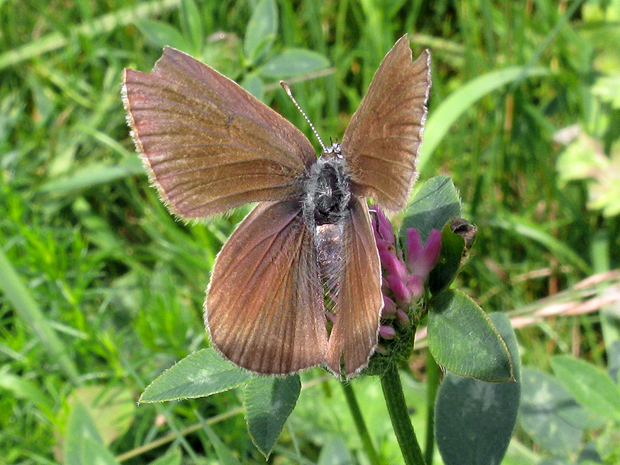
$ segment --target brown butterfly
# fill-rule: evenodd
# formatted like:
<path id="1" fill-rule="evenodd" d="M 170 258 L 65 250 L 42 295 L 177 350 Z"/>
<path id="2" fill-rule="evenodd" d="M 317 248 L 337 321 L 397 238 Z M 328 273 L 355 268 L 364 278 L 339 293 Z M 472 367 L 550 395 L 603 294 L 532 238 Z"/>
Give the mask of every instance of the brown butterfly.
<path id="1" fill-rule="evenodd" d="M 403 209 L 416 176 L 415 165 L 427 112 L 426 107 L 430 85 L 430 53 L 426 50 L 414 63 L 406 34 L 399 40 L 383 60 L 341 141 L 328 147 L 318 159 L 310 142 L 296 127 L 225 76 L 180 51 L 167 47 L 150 74 L 128 69 L 124 71 L 123 98 L 132 135 L 152 181 L 171 213 L 186 219 L 205 217 L 251 202 L 259 202 L 223 246 L 214 266 L 205 304 L 205 321 L 214 347 L 235 364 L 261 374 L 288 374 L 322 364 L 339 376 L 353 377 L 365 367 L 376 346 L 382 306 L 380 263 L 365 197 L 370 197 L 388 211 Z"/>

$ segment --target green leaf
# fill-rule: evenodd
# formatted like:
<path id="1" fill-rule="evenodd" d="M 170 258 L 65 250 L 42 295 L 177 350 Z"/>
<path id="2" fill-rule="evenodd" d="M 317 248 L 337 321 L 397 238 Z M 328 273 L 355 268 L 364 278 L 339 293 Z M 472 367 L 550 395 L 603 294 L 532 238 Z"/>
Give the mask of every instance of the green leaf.
<path id="1" fill-rule="evenodd" d="M 90 417 L 96 418 L 96 425 L 98 434 L 104 444 L 110 444 L 127 430 L 133 421 L 136 407 L 134 395 L 131 389 L 120 386 L 91 385 L 77 388 L 73 390 L 67 400 L 69 405 L 79 405 L 86 409 Z"/>
<path id="2" fill-rule="evenodd" d="M 77 169 L 72 173 L 57 179 L 50 180 L 41 186 L 39 192 L 62 195 L 77 192 L 121 179 L 136 175 L 142 175 L 146 173 L 138 156 L 132 156 L 127 159 L 123 159 L 120 163 L 113 165 L 102 163 L 94 162 Z"/>
<path id="3" fill-rule="evenodd" d="M 588 209 L 601 209 L 604 215 L 610 217 L 620 213 L 620 184 L 616 182 L 620 165 L 620 152 L 617 147 L 612 148 L 611 157 L 606 154 L 602 142 L 581 131 L 579 135 L 571 142 L 567 146 L 557 159 L 556 165 L 559 175 L 559 184 L 561 188 L 568 182 L 574 180 L 587 180 L 587 187 L 589 196 Z"/>
<path id="4" fill-rule="evenodd" d="M 271 48 L 276 37 L 278 24 L 277 7 L 275 0 L 261 0 L 255 8 L 246 29 L 244 48 L 245 54 L 250 63 L 254 64 L 263 56 L 267 54 Z"/>
<path id="5" fill-rule="evenodd" d="M 418 171 L 423 174 L 426 164 L 437 146 L 448 132 L 451 127 L 465 111 L 471 107 L 479 99 L 511 82 L 517 82 L 525 78 L 548 75 L 552 71 L 546 68 L 535 68 L 524 66 L 516 66 L 486 73 L 461 86 L 451 94 L 432 112 L 427 120 L 423 143 L 421 147 L 418 162 Z"/>
<path id="6" fill-rule="evenodd" d="M 331 65 L 329 61 L 324 55 L 305 49 L 287 49 L 270 59 L 258 69 L 259 74 L 267 78 L 278 79 L 286 79 L 294 76 L 311 74 L 327 68 Z"/>
<path id="7" fill-rule="evenodd" d="M 522 427 L 539 446 L 550 452 L 563 455 L 568 455 L 574 453 L 579 449 L 584 427 L 589 422 L 585 411 L 556 379 L 549 375 L 532 369 L 524 369 L 522 376 L 522 395 L 520 411 L 520 422 Z"/>
<path id="8" fill-rule="evenodd" d="M 510 381 L 503 383 L 489 383 L 470 378 L 465 378 L 448 372 L 439 389 L 435 411 L 435 423 L 437 444 L 445 465 L 469 463 L 480 465 L 501 463 L 509 444 L 516 423 L 520 397 L 520 372 L 517 340 L 508 317 L 501 313 L 491 313 L 490 318 L 507 344 L 514 366 L 516 382 Z"/>
<path id="9" fill-rule="evenodd" d="M 83 438 L 81 464 L 111 465 L 119 465 L 114 456 L 103 444 L 90 437 Z"/>
<path id="10" fill-rule="evenodd" d="M 596 447 L 597 452 L 604 458 L 611 459 L 608 463 L 613 462 L 614 457 L 617 463 L 620 456 L 620 430 L 617 426 L 609 428 L 604 428 L 597 432 Z"/>
<path id="11" fill-rule="evenodd" d="M 301 388 L 301 383 L 298 375 L 292 375 L 284 378 L 270 377 L 260 377 L 252 379 L 246 386 L 244 390 L 244 402 L 246 410 L 246 418 L 250 435 L 254 443 L 264 456 L 268 458 L 282 430 L 287 419 L 294 408 L 298 399 Z"/>
<path id="12" fill-rule="evenodd" d="M 251 379 L 252 374 L 223 359 L 214 349 L 203 349 L 186 357 L 156 378 L 145 390 L 140 398 L 140 402 L 148 403 L 191 398 L 203 397 L 235 388 Z"/>
<path id="13" fill-rule="evenodd" d="M 317 465 L 351 465 L 355 463 L 346 445 L 340 437 L 332 437 L 321 450 Z"/>
<path id="14" fill-rule="evenodd" d="M 65 440 L 65 448 L 64 453 L 66 465 L 79 465 L 95 463 L 103 465 L 113 465 L 118 463 L 103 444 L 93 420 L 90 416 L 86 408 L 80 403 L 76 403 L 73 407 L 69 418 Z"/>
<path id="15" fill-rule="evenodd" d="M 194 55 L 200 53 L 204 41 L 203 27 L 201 14 L 194 0 L 182 0 L 181 7 L 181 22 L 184 35 L 189 38 L 191 45 L 191 51 Z"/>
<path id="16" fill-rule="evenodd" d="M 602 101 L 609 102 L 614 109 L 620 109 L 620 74 L 616 74 L 609 76 L 604 76 L 597 79 L 592 87 L 592 94 L 599 97 Z"/>
<path id="17" fill-rule="evenodd" d="M 570 181 L 587 179 L 598 173 L 604 172 L 610 168 L 609 161 L 604 152 L 603 146 L 601 142 L 582 131 L 580 131 L 579 135 L 567 145 L 557 158 L 556 167 L 559 175 L 558 182 L 561 188 L 565 187 L 566 183 Z"/>
<path id="18" fill-rule="evenodd" d="M 475 302 L 461 292 L 453 290 L 447 290 L 438 295 L 430 301 L 428 317 L 428 340 L 431 353 L 437 362 L 448 370 L 461 376 L 472 377 L 483 381 L 498 382 L 513 379 L 513 374 L 510 356 L 505 343 L 488 317 Z"/>
<path id="19" fill-rule="evenodd" d="M 582 406 L 603 417 L 616 421 L 620 421 L 620 390 L 605 371 L 584 361 L 567 356 L 559 356 L 552 358 L 551 363 L 555 374 L 567 389 Z"/>
<path id="20" fill-rule="evenodd" d="M 406 245 L 407 229 L 412 228 L 417 228 L 423 243 L 425 243 L 432 229 L 442 230 L 448 221 L 452 218 L 461 214 L 461 207 L 458 192 L 451 178 L 447 176 L 437 176 L 426 181 L 415 195 L 412 201 L 407 208 L 399 234 L 402 243 Z"/>
<path id="21" fill-rule="evenodd" d="M 154 46 L 163 49 L 163 47 L 167 45 L 180 50 L 191 50 L 191 46 L 179 30 L 168 24 L 163 22 L 145 19 L 136 22 L 136 25 L 148 41 Z"/>
<path id="22" fill-rule="evenodd" d="M 428 284 L 430 292 L 434 295 L 438 294 L 449 286 L 454 279 L 460 267 L 465 246 L 465 241 L 462 236 L 453 232 L 449 222 L 443 227 L 441 249 L 439 259 L 436 265 L 432 270 L 429 276 Z"/>

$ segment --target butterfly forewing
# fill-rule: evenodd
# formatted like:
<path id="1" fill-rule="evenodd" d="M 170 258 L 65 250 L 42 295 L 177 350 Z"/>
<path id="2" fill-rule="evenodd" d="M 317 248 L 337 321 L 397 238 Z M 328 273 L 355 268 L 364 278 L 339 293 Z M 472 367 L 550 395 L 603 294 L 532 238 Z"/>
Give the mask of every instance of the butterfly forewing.
<path id="1" fill-rule="evenodd" d="M 284 200 L 298 194 L 301 188 L 300 178 L 308 167 L 316 160 L 314 149 L 305 136 L 289 122 L 223 75 L 182 52 L 167 47 L 150 74 L 128 69 L 124 71 L 123 96 L 133 137 L 154 182 L 162 197 L 173 213 L 188 218 L 202 217 L 254 201 L 267 200 Z"/>
<path id="2" fill-rule="evenodd" d="M 396 211 L 405 207 L 411 187 L 416 176 L 416 160 L 421 140 L 427 112 L 426 104 L 431 83 L 430 68 L 430 52 L 426 51 L 414 62 L 406 34 L 394 46 L 384 59 L 372 80 L 367 93 L 351 120 L 342 140 L 342 151 L 346 158 L 352 177 L 352 190 L 356 195 L 370 197 L 386 209 Z"/>
<path id="3" fill-rule="evenodd" d="M 327 346 L 327 337 L 323 301 L 323 289 L 320 281 L 316 256 L 312 235 L 303 220 L 299 203 L 294 201 L 262 202 L 245 219 L 225 244 L 216 261 L 206 302 L 205 319 L 211 335 L 211 342 L 223 355 L 235 363 L 252 371 L 265 374 L 289 374 L 324 362 Z"/>
<path id="4" fill-rule="evenodd" d="M 367 365 L 369 358 L 377 343 L 381 309 L 383 305 L 381 290 L 381 274 L 379 257 L 373 233 L 366 201 L 360 198 L 354 198 L 351 203 L 350 221 L 344 222 L 344 238 L 343 263 L 339 288 L 335 300 L 335 321 L 330 335 L 326 364 L 330 370 L 339 375 L 341 374 L 341 362 L 344 363 L 344 371 L 347 378 L 352 377 Z"/>

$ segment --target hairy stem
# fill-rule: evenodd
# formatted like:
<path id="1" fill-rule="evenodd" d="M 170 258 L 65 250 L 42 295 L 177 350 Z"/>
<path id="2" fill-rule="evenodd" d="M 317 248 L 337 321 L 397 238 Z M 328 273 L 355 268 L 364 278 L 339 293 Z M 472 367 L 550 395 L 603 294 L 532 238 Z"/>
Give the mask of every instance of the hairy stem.
<path id="1" fill-rule="evenodd" d="M 401 379 L 396 366 L 392 364 L 388 369 L 381 377 L 382 388 L 394 431 L 406 465 L 425 465 L 424 458 L 412 425 L 410 419 L 402 387 Z"/>

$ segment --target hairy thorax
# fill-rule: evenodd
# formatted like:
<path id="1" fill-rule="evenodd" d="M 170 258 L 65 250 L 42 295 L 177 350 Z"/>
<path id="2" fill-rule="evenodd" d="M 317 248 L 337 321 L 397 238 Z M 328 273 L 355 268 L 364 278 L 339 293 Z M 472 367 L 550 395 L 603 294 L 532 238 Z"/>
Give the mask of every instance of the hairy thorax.
<path id="1" fill-rule="evenodd" d="M 345 161 L 341 153 L 340 144 L 335 143 L 325 151 L 311 168 L 304 185 L 303 211 L 306 224 L 310 227 L 328 224 L 337 224 L 347 215 L 351 195 L 349 183 L 350 177 L 347 172 Z"/>

